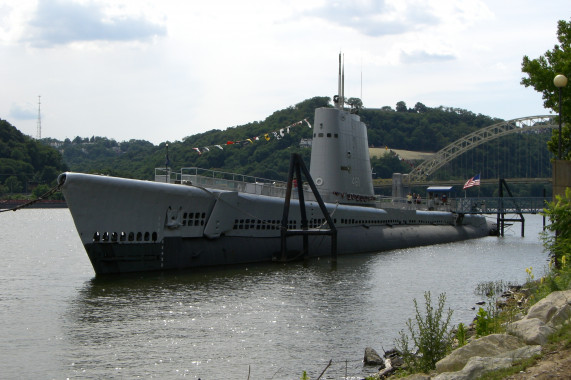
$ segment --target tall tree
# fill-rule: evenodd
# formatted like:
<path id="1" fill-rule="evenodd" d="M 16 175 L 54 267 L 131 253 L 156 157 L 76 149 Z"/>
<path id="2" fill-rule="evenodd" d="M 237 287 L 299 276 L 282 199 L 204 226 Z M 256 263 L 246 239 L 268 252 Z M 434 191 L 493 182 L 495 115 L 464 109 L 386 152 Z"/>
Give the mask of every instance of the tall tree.
<path id="1" fill-rule="evenodd" d="M 400 101 L 396 103 L 396 111 L 399 112 L 407 112 L 407 110 L 408 110 L 405 102 L 404 101 Z"/>
<path id="2" fill-rule="evenodd" d="M 559 112 L 559 90 L 555 86 L 553 82 L 554 77 L 559 74 L 563 74 L 571 79 L 571 19 L 569 22 L 558 20 L 557 37 L 559 44 L 555 45 L 553 49 L 536 59 L 531 59 L 527 56 L 523 56 L 522 71 L 528 75 L 521 80 L 521 84 L 527 87 L 533 87 L 536 91 L 541 92 L 545 107 L 551 109 L 557 113 Z M 561 89 L 561 103 L 563 127 L 562 130 L 562 159 L 571 160 L 571 130 L 569 123 L 571 120 L 571 82 L 566 87 Z M 558 130 L 554 130 L 551 141 L 548 144 L 548 148 L 556 157 L 558 152 L 559 136 Z"/>

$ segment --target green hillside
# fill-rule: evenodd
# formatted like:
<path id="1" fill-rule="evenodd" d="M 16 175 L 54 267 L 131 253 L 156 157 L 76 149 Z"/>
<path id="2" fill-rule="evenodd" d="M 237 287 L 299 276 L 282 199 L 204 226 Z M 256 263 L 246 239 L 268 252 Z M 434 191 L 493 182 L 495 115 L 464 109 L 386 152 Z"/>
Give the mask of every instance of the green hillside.
<path id="1" fill-rule="evenodd" d="M 301 142 L 311 140 L 312 130 L 306 123 L 313 125 L 314 108 L 331 106 L 331 99 L 327 97 L 314 97 L 272 114 L 263 120 L 221 130 L 213 130 L 185 137 L 181 141 L 165 142 L 157 146 L 147 141 L 134 139 L 120 142 L 104 137 L 77 137 L 72 140 L 59 141 L 52 139 L 43 139 L 41 145 L 18 132 L 10 126 L 12 144 L 18 143 L 18 153 L 3 154 L 3 172 L 12 175 L 17 172 L 27 173 L 27 179 L 36 178 L 44 182 L 53 181 L 66 165 L 73 171 L 152 180 L 155 167 L 165 167 L 167 142 L 170 166 L 176 173 L 183 167 L 198 167 L 280 180 L 286 179 L 291 153 L 300 153 L 307 164 L 310 165 L 310 149 Z M 429 108 L 418 102 L 413 108 L 408 108 L 404 102 L 397 102 L 396 107 L 364 108 L 360 110 L 361 119 L 367 124 L 370 147 L 385 148 L 385 154 L 376 154 L 371 160 L 375 178 L 390 178 L 394 172 L 407 173 L 418 161 L 399 156 L 399 150 L 435 152 L 457 139 L 478 129 L 496 123 L 500 120 L 465 110 L 447 107 Z M 481 172 L 485 178 L 496 178 L 508 169 L 515 176 L 529 177 L 550 175 L 549 153 L 544 149 L 546 157 L 528 157 L 531 145 L 544 147 L 549 134 L 529 134 L 521 136 L 515 135 L 503 143 L 475 150 L 438 174 L 441 179 L 461 178 Z M 35 161 L 30 158 L 39 150 L 51 157 Z M 12 152 L 4 144 L 0 146 L 0 152 Z M 62 157 L 53 149 L 45 145 L 57 147 Z M 57 161 L 62 158 L 65 165 Z"/>
<path id="2" fill-rule="evenodd" d="M 7 121 L 0 119 L 0 196 L 10 193 L 30 192 L 39 185 L 43 185 L 46 187 L 52 186 L 55 182 L 59 173 L 68 169 L 64 162 L 60 153 L 55 149 L 24 135 Z"/>
<path id="3" fill-rule="evenodd" d="M 301 140 L 311 138 L 312 130 L 304 125 L 294 127 L 279 140 L 271 133 L 305 119 L 313 126 L 314 108 L 331 106 L 331 99 L 327 97 L 315 97 L 274 113 L 263 120 L 221 130 L 213 130 L 186 137 L 181 141 L 169 142 L 169 157 L 172 168 L 177 171 L 182 167 L 197 167 L 221 170 L 274 179 L 285 179 L 289 165 L 289 157 L 292 152 L 301 153 L 305 161 L 309 164 L 310 150 L 299 146 Z M 463 135 L 499 120 L 453 108 L 429 108 L 419 103 L 409 110 L 403 102 L 398 102 L 396 108 L 362 109 L 360 113 L 363 121 L 368 125 L 369 143 L 372 146 L 415 151 L 434 152 Z M 132 140 L 119 143 L 104 137 L 78 138 L 63 142 L 62 152 L 65 161 L 73 171 L 97 173 L 152 180 L 155 167 L 165 166 L 166 142 L 156 146 L 146 141 Z M 411 168 L 394 156 L 373 158 L 374 173 L 386 179 L 394 172 L 407 172 Z M 255 137 L 260 137 L 259 141 L 248 142 Z M 263 137 L 269 133 L 269 142 Z M 228 145 L 236 140 L 242 143 Z M 214 148 L 219 144 L 223 149 Z"/>

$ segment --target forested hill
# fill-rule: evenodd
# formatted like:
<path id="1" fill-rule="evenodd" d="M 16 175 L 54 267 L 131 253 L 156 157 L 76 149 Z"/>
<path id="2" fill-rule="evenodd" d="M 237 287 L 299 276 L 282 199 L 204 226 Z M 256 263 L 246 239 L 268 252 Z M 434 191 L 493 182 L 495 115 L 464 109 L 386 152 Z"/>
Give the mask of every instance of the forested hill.
<path id="1" fill-rule="evenodd" d="M 312 131 L 305 122 L 295 124 L 306 119 L 313 126 L 314 108 L 331 106 L 331 99 L 327 97 L 314 97 L 293 106 L 275 112 L 264 120 L 222 130 L 213 130 L 183 138 L 182 141 L 168 142 L 169 164 L 176 172 L 182 167 L 197 167 L 221 170 L 274 179 L 285 179 L 289 166 L 289 157 L 292 152 L 301 153 L 308 165 L 310 160 L 310 150 L 300 145 L 301 139 L 311 139 Z M 475 130 L 499 121 L 488 116 L 478 115 L 466 110 L 445 107 L 429 108 L 418 102 L 413 108 L 408 108 L 404 102 L 398 102 L 395 109 L 387 106 L 378 109 L 366 108 L 360 110 L 361 119 L 368 125 L 369 144 L 373 146 L 387 146 L 392 149 L 401 149 L 430 152 L 435 152 L 454 140 Z M 147 141 L 135 140 L 120 142 L 104 137 L 94 137 L 88 138 L 77 137 L 72 140 L 59 141 L 51 139 L 42 139 L 43 143 L 57 147 L 63 155 L 64 161 L 72 171 L 98 173 L 142 179 L 153 179 L 154 167 L 164 167 L 166 158 L 166 142 L 156 146 Z M 388 156 L 373 160 L 373 170 L 381 177 L 390 177 L 393 172 L 405 172 L 409 171 L 395 156 Z"/>
<path id="2" fill-rule="evenodd" d="M 363 109 L 360 113 L 362 121 L 368 126 L 368 133 L 369 143 L 378 146 L 388 146 L 394 149 L 402 149 L 427 152 L 436 152 L 452 142 L 476 130 L 493 124 L 503 120 L 494 118 L 462 109 L 447 107 L 429 108 L 418 102 L 413 108 L 408 108 L 403 101 L 397 103 L 395 111 L 390 107 L 384 107 L 380 109 Z"/>
<path id="3" fill-rule="evenodd" d="M 0 195 L 7 192 L 15 193 L 26 192 L 28 184 L 53 184 L 59 173 L 67 170 L 67 166 L 65 165 L 61 154 L 55 149 L 24 135 L 7 121 L 0 119 Z"/>

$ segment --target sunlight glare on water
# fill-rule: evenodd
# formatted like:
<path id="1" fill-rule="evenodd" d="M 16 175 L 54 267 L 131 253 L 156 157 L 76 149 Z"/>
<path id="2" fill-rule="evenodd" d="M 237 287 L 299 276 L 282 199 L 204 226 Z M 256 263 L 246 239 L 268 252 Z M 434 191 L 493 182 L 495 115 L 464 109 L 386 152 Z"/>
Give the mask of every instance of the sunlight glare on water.
<path id="1" fill-rule="evenodd" d="M 349 378 L 361 378 L 374 372 L 374 368 L 363 368 L 362 359 L 365 347 L 370 346 L 381 352 L 394 347 L 394 340 L 414 312 L 413 299 L 424 305 L 424 291 L 430 291 L 434 302 L 440 292 L 447 292 L 447 306 L 454 310 L 453 323 L 470 323 L 475 315 L 475 302 L 483 300 L 473 291 L 480 282 L 488 281 L 525 282 L 529 266 L 538 278 L 546 269 L 547 259 L 538 236 L 541 226 L 541 216 L 526 216 L 526 238 L 519 237 L 519 224 L 503 238 L 490 237 L 451 244 L 415 248 L 367 255 L 340 256 L 336 270 L 325 260 L 315 260 L 308 263 L 254 265 L 209 269 L 191 272 L 152 273 L 96 278 L 76 232 L 68 209 L 54 210 L 26 210 L 0 214 L 0 225 L 3 231 L 2 252 L 5 268 L 0 275 L 0 325 L 1 372 L 5 378 L 171 378 L 186 377 L 194 379 L 247 378 L 249 370 L 251 378 L 278 379 L 299 378 L 304 370 L 316 379 L 332 358 L 333 363 L 326 373 L 326 378 L 343 379 L 347 370 Z"/>

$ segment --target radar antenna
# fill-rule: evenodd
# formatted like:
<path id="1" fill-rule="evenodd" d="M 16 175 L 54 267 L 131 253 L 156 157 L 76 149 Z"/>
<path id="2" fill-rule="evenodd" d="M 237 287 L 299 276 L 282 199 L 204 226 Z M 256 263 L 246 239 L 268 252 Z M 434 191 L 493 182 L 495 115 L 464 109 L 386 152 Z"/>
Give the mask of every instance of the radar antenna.
<path id="1" fill-rule="evenodd" d="M 41 101 L 41 97 L 39 94 L 38 99 L 38 111 L 37 130 L 37 134 L 36 139 L 39 140 L 41 139 Z"/>

